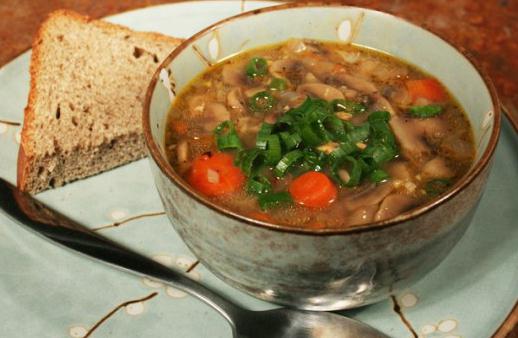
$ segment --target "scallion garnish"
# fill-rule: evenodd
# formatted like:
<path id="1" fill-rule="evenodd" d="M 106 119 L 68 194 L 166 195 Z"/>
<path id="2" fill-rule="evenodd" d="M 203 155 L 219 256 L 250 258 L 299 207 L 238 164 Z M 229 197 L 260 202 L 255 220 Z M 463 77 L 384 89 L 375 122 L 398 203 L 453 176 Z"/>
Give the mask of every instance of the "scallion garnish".
<path id="1" fill-rule="evenodd" d="M 280 161 L 282 156 L 282 153 L 280 139 L 278 135 L 270 135 L 266 137 L 267 144 L 267 148 L 265 152 L 265 160 L 266 164 L 274 165 Z"/>
<path id="2" fill-rule="evenodd" d="M 255 57 L 250 60 L 246 66 L 245 70 L 248 77 L 253 79 L 254 78 L 266 75 L 268 74 L 268 66 L 267 61 L 263 58 L 259 57 Z"/>
<path id="3" fill-rule="evenodd" d="M 369 176 L 370 180 L 375 183 L 380 183 L 390 178 L 389 174 L 383 170 L 381 169 L 374 169 Z"/>
<path id="4" fill-rule="evenodd" d="M 427 118 L 434 117 L 441 114 L 443 110 L 443 109 L 440 105 L 432 104 L 434 105 L 415 106 L 408 109 L 408 113 L 413 117 L 420 118 Z"/>
<path id="5" fill-rule="evenodd" d="M 367 111 L 367 107 L 364 105 L 360 103 L 349 100 L 340 99 L 336 99 L 331 102 L 334 111 L 337 112 L 341 111 L 353 114 L 358 114 L 363 113 Z"/>
<path id="6" fill-rule="evenodd" d="M 238 150 L 242 149 L 242 145 L 238 135 L 232 122 L 228 120 L 221 123 L 215 128 L 214 132 L 216 139 L 216 144 L 219 150 L 232 150 L 236 149 Z"/>
<path id="7" fill-rule="evenodd" d="M 281 139 L 282 143 L 284 147 L 287 151 L 291 150 L 299 146 L 299 145 L 302 141 L 302 139 L 298 133 L 291 133 L 284 131 L 286 132 L 280 132 L 279 135 Z"/>
<path id="8" fill-rule="evenodd" d="M 274 174 L 278 177 L 283 177 L 286 173 L 288 169 L 298 161 L 304 157 L 304 153 L 300 150 L 293 150 L 284 155 L 274 168 Z"/>
<path id="9" fill-rule="evenodd" d="M 280 206 L 280 205 L 292 203 L 292 199 L 291 195 L 287 192 L 277 192 L 275 193 L 269 193 L 263 194 L 258 197 L 258 202 L 261 209 L 265 210 Z"/>
<path id="10" fill-rule="evenodd" d="M 256 172 L 259 167 L 263 164 L 264 160 L 264 156 L 262 150 L 255 148 L 251 148 L 253 149 L 244 150 L 239 153 L 238 156 L 236 165 L 240 167 L 246 176 L 249 177 Z"/>
<path id="11" fill-rule="evenodd" d="M 260 149 L 266 149 L 267 145 L 267 137 L 271 134 L 273 129 L 273 125 L 271 124 L 266 123 L 262 123 L 259 131 L 256 138 L 256 147 Z"/>
<path id="12" fill-rule="evenodd" d="M 282 91 L 286 89 L 287 88 L 287 84 L 285 80 L 280 78 L 277 78 L 273 77 L 268 87 L 270 90 L 275 91 Z"/>
<path id="13" fill-rule="evenodd" d="M 265 91 L 260 91 L 262 92 L 257 93 L 250 98 L 248 106 L 252 112 L 256 112 L 263 113 L 268 112 L 274 107 L 275 103 L 275 99 L 269 92 Z"/>
<path id="14" fill-rule="evenodd" d="M 451 185 L 451 179 L 442 178 L 440 179 L 435 179 L 430 181 L 425 184 L 425 190 L 428 195 L 432 196 L 436 196 L 441 194 L 447 190 Z"/>
<path id="15" fill-rule="evenodd" d="M 246 188 L 247 192 L 252 194 L 259 195 L 267 193 L 271 191 L 272 187 L 272 186 L 270 182 L 265 176 L 259 175 L 256 175 L 249 177 L 246 183 Z"/>

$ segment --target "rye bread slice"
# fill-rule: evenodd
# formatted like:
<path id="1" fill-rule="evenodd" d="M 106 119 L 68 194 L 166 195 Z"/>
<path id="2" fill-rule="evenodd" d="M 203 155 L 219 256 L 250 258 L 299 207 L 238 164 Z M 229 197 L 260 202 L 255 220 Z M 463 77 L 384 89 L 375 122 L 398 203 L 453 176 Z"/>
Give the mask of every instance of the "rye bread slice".
<path id="1" fill-rule="evenodd" d="M 30 71 L 30 90 L 28 104 L 25 111 L 18 162 L 18 185 L 22 190 L 34 193 L 107 170 L 145 156 L 145 147 L 141 122 L 144 96 L 150 79 L 162 60 L 182 41 L 156 33 L 136 32 L 125 27 L 90 18 L 68 10 L 59 10 L 50 14 L 39 30 L 33 43 Z"/>

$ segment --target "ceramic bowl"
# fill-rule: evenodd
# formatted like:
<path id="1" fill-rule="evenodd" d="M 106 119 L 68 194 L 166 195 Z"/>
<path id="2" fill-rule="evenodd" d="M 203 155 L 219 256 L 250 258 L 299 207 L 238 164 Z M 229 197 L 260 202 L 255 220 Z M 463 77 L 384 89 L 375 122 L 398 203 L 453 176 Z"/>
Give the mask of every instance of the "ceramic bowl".
<path id="1" fill-rule="evenodd" d="M 372 10 L 338 5 L 306 5 L 293 3 L 249 12 L 222 21 L 203 30 L 187 40 L 164 61 L 150 83 L 144 109 L 144 131 L 157 188 L 173 226 L 188 246 L 207 268 L 234 287 L 267 301 L 309 310 L 333 310 L 356 307 L 380 300 L 418 280 L 440 263 L 459 240 L 469 224 L 486 183 L 500 128 L 500 114 L 494 90 L 469 60 L 448 43 L 435 35 L 398 17 Z M 164 150 L 164 136 L 167 113 L 176 95 L 190 80 L 209 66 L 244 50 L 283 41 L 291 38 L 304 38 L 357 44 L 392 54 L 434 75 L 447 86 L 467 112 L 473 127 L 477 152 L 475 163 L 467 175 L 448 192 L 426 204 L 390 220 L 346 229 L 299 230 L 248 218 L 216 205 L 187 185 L 168 163 Z"/>

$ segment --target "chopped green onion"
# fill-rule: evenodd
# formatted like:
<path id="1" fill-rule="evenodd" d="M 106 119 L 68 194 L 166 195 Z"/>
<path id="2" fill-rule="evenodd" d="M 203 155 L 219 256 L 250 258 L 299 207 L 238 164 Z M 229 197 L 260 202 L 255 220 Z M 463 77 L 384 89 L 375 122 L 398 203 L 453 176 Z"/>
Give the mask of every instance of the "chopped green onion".
<path id="1" fill-rule="evenodd" d="M 262 163 L 264 156 L 262 150 L 255 148 L 242 151 L 238 154 L 238 159 L 236 160 L 237 164 L 242 170 L 247 177 L 251 176 Z"/>
<path id="2" fill-rule="evenodd" d="M 370 144 L 362 153 L 362 158 L 366 159 L 370 159 L 378 166 L 389 161 L 397 156 L 397 152 L 394 148 L 387 145 L 381 144 Z"/>
<path id="3" fill-rule="evenodd" d="M 337 112 L 342 111 L 350 113 L 354 115 L 354 114 L 358 114 L 363 113 L 367 111 L 367 107 L 365 105 L 349 100 L 340 99 L 336 99 L 331 102 L 334 111 Z"/>
<path id="4" fill-rule="evenodd" d="M 305 125 L 300 126 L 300 134 L 303 141 L 306 146 L 308 146 L 312 147 L 317 146 L 323 143 L 323 141 L 319 136 L 313 129 L 311 125 L 307 124 L 303 124 Z"/>
<path id="5" fill-rule="evenodd" d="M 274 98 L 269 92 L 265 91 L 262 91 L 252 96 L 249 100 L 249 106 L 250 110 L 254 112 L 258 112 L 262 113 L 270 111 L 274 106 L 276 102 Z"/>
<path id="6" fill-rule="evenodd" d="M 355 143 L 351 142 L 352 141 L 348 141 L 346 142 L 342 142 L 338 145 L 340 146 L 328 155 L 332 161 L 336 161 L 345 157 L 357 151 L 358 149 Z"/>
<path id="7" fill-rule="evenodd" d="M 336 138 L 341 139 L 345 137 L 346 132 L 345 130 L 343 121 L 334 115 L 329 115 L 324 121 L 324 125 L 328 131 L 330 133 Z"/>
<path id="8" fill-rule="evenodd" d="M 263 58 L 259 57 L 255 57 L 250 60 L 246 66 L 246 75 L 250 78 L 254 78 L 268 74 L 268 66 L 267 61 Z"/>
<path id="9" fill-rule="evenodd" d="M 431 196 L 436 196 L 441 194 L 447 190 L 450 187 L 452 183 L 450 179 L 435 179 L 426 183 L 425 188 L 426 193 Z"/>
<path id="10" fill-rule="evenodd" d="M 287 84 L 285 80 L 280 78 L 275 78 L 274 76 L 271 81 L 268 88 L 273 91 L 275 90 L 280 91 L 282 91 L 286 89 L 287 88 Z"/>
<path id="11" fill-rule="evenodd" d="M 280 131 L 279 135 L 283 144 L 285 149 L 289 151 L 297 147 L 302 141 L 302 139 L 298 133 L 281 132 Z"/>
<path id="12" fill-rule="evenodd" d="M 381 169 L 376 169 L 372 171 L 369 177 L 372 182 L 376 183 L 380 183 L 390 178 L 390 177 L 388 174 L 388 173 Z"/>
<path id="13" fill-rule="evenodd" d="M 216 137 L 216 145 L 219 150 L 227 150 L 238 149 L 238 150 L 242 149 L 242 145 L 238 135 L 235 129 L 233 122 L 228 120 L 221 123 L 215 128 L 214 133 Z"/>
<path id="14" fill-rule="evenodd" d="M 260 149 L 266 149 L 267 145 L 267 137 L 272 134 L 273 126 L 274 125 L 266 123 L 262 123 L 262 124 L 256 138 L 256 147 Z"/>
<path id="15" fill-rule="evenodd" d="M 388 122 L 390 119 L 390 113 L 386 111 L 377 111 L 373 112 L 369 115 L 368 120 L 370 122 L 381 121 Z"/>
<path id="16" fill-rule="evenodd" d="M 303 154 L 304 154 L 301 166 L 301 171 L 305 172 L 306 171 L 322 171 L 325 165 L 326 157 L 326 155 L 322 153 L 317 153 L 307 148 L 303 150 Z"/>
<path id="17" fill-rule="evenodd" d="M 428 118 L 436 116 L 442 113 L 443 109 L 440 105 L 425 105 L 423 106 L 415 106 L 408 109 L 408 113 L 413 117 L 422 118 Z"/>
<path id="18" fill-rule="evenodd" d="M 275 193 L 269 193 L 263 194 L 258 197 L 258 201 L 259 205 L 262 210 L 265 210 L 280 206 L 280 205 L 285 204 L 292 203 L 292 199 L 291 195 L 287 192 L 277 192 Z"/>
<path id="19" fill-rule="evenodd" d="M 272 186 L 269 180 L 265 177 L 261 175 L 254 175 L 249 178 L 246 183 L 246 188 L 247 192 L 252 194 L 259 195 L 267 193 L 271 191 L 272 187 Z"/>
<path id="20" fill-rule="evenodd" d="M 266 165 L 267 164 L 272 164 L 272 165 L 277 163 L 281 160 L 282 154 L 280 139 L 278 135 L 270 135 L 266 137 L 267 147 L 265 154 Z"/>
<path id="21" fill-rule="evenodd" d="M 343 139 L 347 142 L 354 144 L 364 141 L 369 138 L 370 132 L 370 124 L 367 122 L 359 126 L 353 126 L 351 130 L 347 133 Z"/>
<path id="22" fill-rule="evenodd" d="M 345 168 L 346 168 L 348 172 L 350 177 L 348 181 L 347 182 L 343 182 L 345 186 L 352 187 L 356 186 L 360 183 L 362 172 L 362 167 L 359 161 L 358 161 L 354 158 L 350 156 L 346 156 L 344 160 L 345 160 Z"/>
<path id="23" fill-rule="evenodd" d="M 294 165 L 295 163 L 304 157 L 304 153 L 302 151 L 298 150 L 294 150 L 284 155 L 274 168 L 274 172 L 275 176 L 279 177 L 283 177 L 286 173 L 290 166 Z"/>

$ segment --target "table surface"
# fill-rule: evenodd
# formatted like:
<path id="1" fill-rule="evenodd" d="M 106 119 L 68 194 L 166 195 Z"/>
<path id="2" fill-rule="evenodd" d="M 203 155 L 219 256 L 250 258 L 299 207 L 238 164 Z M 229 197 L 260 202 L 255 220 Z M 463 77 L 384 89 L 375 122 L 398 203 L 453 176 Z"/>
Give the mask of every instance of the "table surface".
<path id="1" fill-rule="evenodd" d="M 428 0 L 412 1 L 390 0 L 348 0 L 343 3 L 377 9 L 392 13 L 414 22 L 436 33 L 455 45 L 466 54 L 473 57 L 480 67 L 488 73 L 496 86 L 501 101 L 508 113 L 518 115 L 518 39 L 515 34 L 518 30 L 518 0 L 490 0 L 484 1 L 462 0 Z M 176 1 L 156 0 L 127 0 L 123 1 L 111 0 L 98 1 L 90 0 L 17 0 L 0 1 L 0 66 L 2 66 L 23 52 L 30 48 L 33 37 L 39 26 L 49 12 L 61 8 L 72 9 L 95 18 L 101 17 L 132 9 Z M 513 311 L 492 338 L 518 338 L 518 302 Z"/>

